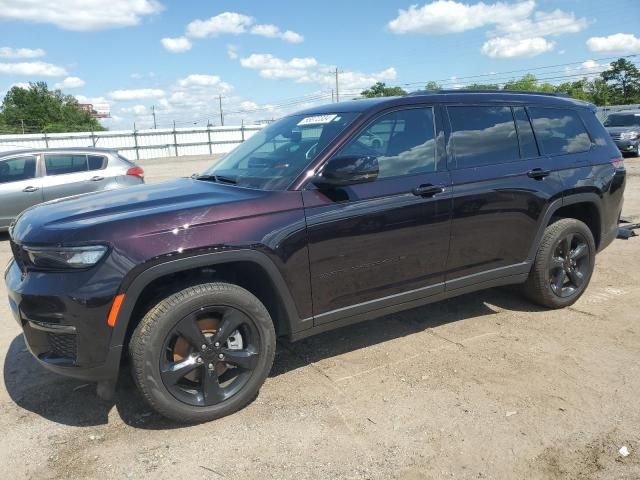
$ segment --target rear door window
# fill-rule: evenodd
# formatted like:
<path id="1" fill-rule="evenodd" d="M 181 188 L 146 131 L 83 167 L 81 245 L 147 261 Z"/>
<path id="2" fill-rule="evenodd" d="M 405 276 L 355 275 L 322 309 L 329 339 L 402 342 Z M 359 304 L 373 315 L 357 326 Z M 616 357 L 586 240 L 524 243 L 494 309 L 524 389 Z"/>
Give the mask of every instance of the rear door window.
<path id="1" fill-rule="evenodd" d="M 520 157 L 518 138 L 511 107 L 491 106 L 449 106 L 447 109 L 452 129 L 450 142 L 456 162 L 458 168 L 463 168 L 517 161 Z"/>
<path id="2" fill-rule="evenodd" d="M 522 158 L 532 158 L 540 156 L 529 118 L 524 107 L 514 107 L 513 111 L 517 126 L 520 149 L 520 151 Z"/>
<path id="3" fill-rule="evenodd" d="M 588 134 L 582 121 L 576 112 L 570 109 L 552 108 L 530 107 L 529 111 L 536 135 L 541 144 L 545 154 L 552 155 L 575 153 L 588 151 L 591 147 L 591 139 Z"/>
<path id="4" fill-rule="evenodd" d="M 0 184 L 21 181 L 35 178 L 36 174 L 36 158 L 32 156 L 21 156 L 23 157 L 12 158 L 0 160 Z"/>
<path id="5" fill-rule="evenodd" d="M 60 175 L 87 171 L 87 155 L 62 154 L 45 155 L 45 163 L 47 175 Z"/>

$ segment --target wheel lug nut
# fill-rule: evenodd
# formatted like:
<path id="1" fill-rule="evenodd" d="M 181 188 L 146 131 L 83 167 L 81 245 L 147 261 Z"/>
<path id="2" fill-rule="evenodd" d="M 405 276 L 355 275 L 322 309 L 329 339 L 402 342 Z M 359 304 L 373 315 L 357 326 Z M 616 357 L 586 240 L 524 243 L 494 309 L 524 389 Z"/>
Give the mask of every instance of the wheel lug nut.
<path id="1" fill-rule="evenodd" d="M 214 345 L 216 348 L 220 347 L 220 342 L 215 342 Z"/>
<path id="2" fill-rule="evenodd" d="M 199 363 L 203 363 L 203 362 L 202 358 L 198 357 L 197 356 L 196 362 Z"/>
<path id="3" fill-rule="evenodd" d="M 218 356 L 218 357 L 220 360 L 224 359 L 224 354 L 220 353 Z"/>
<path id="4" fill-rule="evenodd" d="M 207 347 L 204 343 L 201 347 L 201 350 L 204 350 L 202 351 L 206 350 Z"/>
<path id="5" fill-rule="evenodd" d="M 214 369 L 214 365 L 213 363 L 209 363 L 208 367 L 211 371 L 212 370 Z"/>

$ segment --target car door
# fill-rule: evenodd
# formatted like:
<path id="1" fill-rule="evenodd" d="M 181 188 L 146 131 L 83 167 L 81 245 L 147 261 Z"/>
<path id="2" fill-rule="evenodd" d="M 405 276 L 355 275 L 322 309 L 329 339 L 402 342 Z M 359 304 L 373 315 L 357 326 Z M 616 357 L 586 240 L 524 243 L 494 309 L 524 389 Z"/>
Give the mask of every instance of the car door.
<path id="1" fill-rule="evenodd" d="M 87 158 L 87 154 L 67 153 L 57 153 L 53 154 L 44 154 L 44 167 L 46 175 L 43 181 L 45 201 L 96 191 L 95 184 L 90 178 L 94 176 L 92 172 L 88 172 Z"/>
<path id="2" fill-rule="evenodd" d="M 404 108 L 381 114 L 357 133 L 333 157 L 361 155 L 378 157 L 379 174 L 375 181 L 327 191 L 312 187 L 303 191 L 308 235 L 314 322 L 320 324 L 442 292 L 449 240 L 450 194 L 449 190 L 450 178 L 444 162 L 438 161 L 444 144 L 444 135 L 430 105 L 414 108 Z M 374 144 L 369 140 L 373 137 L 380 141 Z"/>
<path id="3" fill-rule="evenodd" d="M 550 159 L 540 154 L 526 110 L 523 106 L 487 105 L 450 105 L 446 107 L 449 120 L 447 146 L 450 157 L 453 197 L 453 210 L 450 253 L 447 265 L 447 291 L 500 277 L 522 274 L 528 271 L 527 263 L 539 226 L 547 205 L 561 189 L 561 181 L 557 173 L 553 171 Z"/>
<path id="4" fill-rule="evenodd" d="M 43 201 L 42 178 L 38 176 L 36 155 L 23 155 L 0 159 L 0 228 L 5 229 L 18 214 L 24 210 Z"/>

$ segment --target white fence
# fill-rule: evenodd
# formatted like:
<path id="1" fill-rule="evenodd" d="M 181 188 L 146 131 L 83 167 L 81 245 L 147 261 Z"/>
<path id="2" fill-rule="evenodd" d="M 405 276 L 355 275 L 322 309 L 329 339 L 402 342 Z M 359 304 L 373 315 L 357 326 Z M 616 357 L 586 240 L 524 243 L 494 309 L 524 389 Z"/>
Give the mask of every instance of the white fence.
<path id="1" fill-rule="evenodd" d="M 640 110 L 640 104 L 630 104 L 626 105 L 615 105 L 603 107 L 597 107 L 597 116 L 602 122 L 612 113 L 624 110 Z"/>
<path id="2" fill-rule="evenodd" d="M 226 153 L 261 129 L 263 125 L 249 125 L 247 126 L 213 127 L 162 129 L 72 133 L 8 135 L 0 135 L 0 151 L 6 151 L 27 148 L 48 148 L 93 147 L 116 149 L 123 155 L 132 160 L 172 156 L 217 154 Z"/>

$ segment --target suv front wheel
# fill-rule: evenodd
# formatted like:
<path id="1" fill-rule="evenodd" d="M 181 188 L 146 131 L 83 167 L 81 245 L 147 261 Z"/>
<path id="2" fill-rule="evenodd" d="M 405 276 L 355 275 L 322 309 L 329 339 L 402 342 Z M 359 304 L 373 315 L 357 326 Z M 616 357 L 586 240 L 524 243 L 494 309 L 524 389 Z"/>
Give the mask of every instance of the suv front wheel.
<path id="1" fill-rule="evenodd" d="M 208 283 L 190 287 L 169 296 L 160 302 L 147 313 L 135 330 L 130 342 L 133 374 L 137 386 L 150 406 L 163 415 L 180 422 L 201 422 L 223 417 L 242 408 L 254 399 L 270 371 L 274 359 L 276 337 L 272 319 L 263 304 L 250 292 L 238 286 L 224 283 Z"/>
<path id="2" fill-rule="evenodd" d="M 576 302 L 584 292 L 588 285 L 594 268 L 596 249 L 594 238 L 589 228 L 582 222 L 575 219 L 563 218 L 546 227 L 543 237 L 530 273 L 525 285 L 525 292 L 532 301 L 543 306 L 556 309 L 569 306 Z"/>

